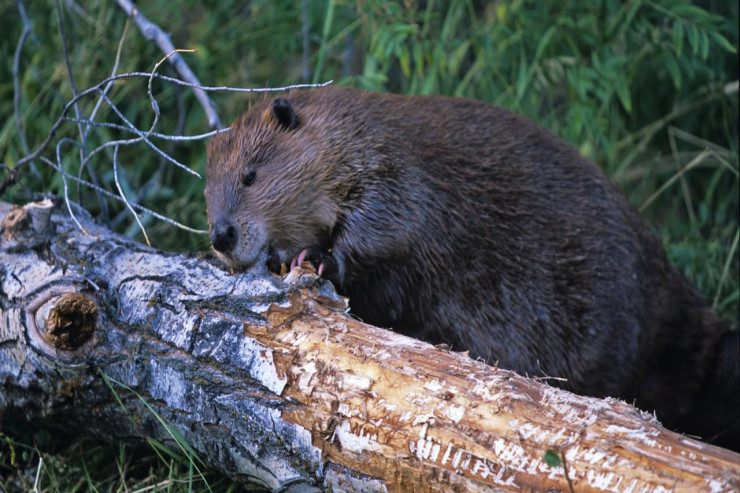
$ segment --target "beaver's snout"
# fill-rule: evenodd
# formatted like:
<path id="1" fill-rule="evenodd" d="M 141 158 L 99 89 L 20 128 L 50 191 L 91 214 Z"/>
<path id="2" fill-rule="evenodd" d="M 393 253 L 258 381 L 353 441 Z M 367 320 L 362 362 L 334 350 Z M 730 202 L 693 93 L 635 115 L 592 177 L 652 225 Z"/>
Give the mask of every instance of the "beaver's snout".
<path id="1" fill-rule="evenodd" d="M 236 229 L 230 221 L 223 217 L 220 217 L 213 223 L 210 234 L 210 239 L 215 250 L 222 253 L 228 253 L 234 250 L 237 243 L 237 233 Z"/>

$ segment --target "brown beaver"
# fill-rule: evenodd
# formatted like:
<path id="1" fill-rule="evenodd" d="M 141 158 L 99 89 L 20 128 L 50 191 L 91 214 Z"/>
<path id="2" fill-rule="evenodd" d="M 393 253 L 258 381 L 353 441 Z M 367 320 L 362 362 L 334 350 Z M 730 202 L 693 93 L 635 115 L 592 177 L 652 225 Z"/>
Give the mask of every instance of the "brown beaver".
<path id="1" fill-rule="evenodd" d="M 708 437 L 725 431 L 723 443 L 738 448 L 736 418 L 740 403 L 740 369 L 737 332 L 725 331 L 707 304 L 667 260 L 663 250 L 634 211 L 596 166 L 544 129 L 511 112 L 477 101 L 443 97 L 410 97 L 364 92 L 343 87 L 290 93 L 286 98 L 260 102 L 209 143 L 206 196 L 212 244 L 220 257 L 234 268 L 266 263 L 273 270 L 307 256 L 349 301 L 352 313 L 364 321 L 435 343 L 442 343 L 526 375 L 566 377 L 565 388 L 587 395 L 620 397 L 656 414 L 666 426 Z"/>

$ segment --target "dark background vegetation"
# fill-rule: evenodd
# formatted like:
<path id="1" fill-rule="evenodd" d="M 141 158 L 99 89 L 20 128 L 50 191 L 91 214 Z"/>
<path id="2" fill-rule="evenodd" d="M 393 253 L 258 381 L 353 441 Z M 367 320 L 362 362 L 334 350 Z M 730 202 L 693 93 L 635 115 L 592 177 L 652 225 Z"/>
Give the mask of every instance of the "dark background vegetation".
<path id="1" fill-rule="evenodd" d="M 152 0 L 138 4 L 147 17 L 168 32 L 177 48 L 196 48 L 196 53 L 183 55 L 204 86 L 262 87 L 329 80 L 365 89 L 416 94 L 445 94 L 485 100 L 514 110 L 543 125 L 603 167 L 652 226 L 674 263 L 688 276 L 728 322 L 737 328 L 740 303 L 738 239 L 738 2 L 669 0 L 494 1 L 460 0 L 327 0 L 177 1 Z M 18 74 L 22 133 L 14 120 L 13 59 L 23 26 L 15 1 L 1 0 L 0 5 L 0 182 L 26 153 L 20 134 L 24 134 L 31 150 L 37 148 L 73 93 L 64 61 L 55 1 L 25 3 L 32 30 L 22 50 Z M 80 439 L 61 444 L 58 437 L 21 430 L 0 434 L 0 491 L 32 487 L 40 453 L 45 459 L 41 480 L 44 491 L 134 488 L 163 481 L 177 492 L 188 488 L 188 466 L 177 456 L 155 446 L 143 455 L 124 447 L 109 449 Z M 203 182 L 167 163 L 143 144 L 120 149 L 119 164 L 123 191 L 133 200 L 195 228 L 206 229 Z M 88 88 L 110 75 L 127 18 L 114 1 L 61 1 L 71 66 L 78 89 Z M 188 89 L 157 81 L 153 88 L 163 115 L 157 130 L 172 134 L 197 134 L 208 130 L 203 112 Z M 20 170 L 20 177 L 0 198 L 18 204 L 43 194 L 63 194 L 60 174 L 38 161 Z M 92 191 L 73 185 L 69 196 L 113 228 L 142 240 L 134 219 L 118 202 L 100 201 Z M 131 23 L 124 39 L 118 72 L 149 71 L 164 54 Z M 131 121 L 144 130 L 154 119 L 143 80 L 116 83 L 110 97 Z M 208 236 L 185 232 L 145 215 L 142 219 L 154 246 L 170 250 L 207 250 Z M 163 149 L 201 174 L 205 168 L 205 140 L 186 143 L 162 143 Z M 211 94 L 224 125 L 248 107 L 250 96 L 219 91 Z M 94 178 L 114 193 L 111 148 L 90 165 Z M 81 158 L 75 147 L 62 147 L 62 164 L 76 176 Z M 89 148 L 122 136 L 118 131 L 102 127 L 90 133 Z M 67 122 L 56 136 L 78 138 L 77 125 Z M 105 105 L 98 119 L 119 122 Z M 209 478 L 220 492 L 230 488 L 223 479 Z M 82 100 L 83 113 L 90 114 L 95 98 Z M 54 159 L 53 146 L 43 154 Z M 165 65 L 162 73 L 177 75 Z M 90 169 L 81 175 L 91 180 Z"/>

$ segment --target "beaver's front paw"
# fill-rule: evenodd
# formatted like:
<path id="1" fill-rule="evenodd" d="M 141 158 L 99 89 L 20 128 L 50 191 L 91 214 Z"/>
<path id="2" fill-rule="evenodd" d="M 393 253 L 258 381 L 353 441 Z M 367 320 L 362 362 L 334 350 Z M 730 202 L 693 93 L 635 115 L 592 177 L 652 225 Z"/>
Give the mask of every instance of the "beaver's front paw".
<path id="1" fill-rule="evenodd" d="M 310 262 L 316 270 L 319 277 L 323 275 L 330 277 L 337 272 L 337 264 L 330 251 L 326 252 L 314 247 L 310 247 L 304 249 L 291 261 L 290 271 L 297 266 L 302 265 L 304 261 Z"/>

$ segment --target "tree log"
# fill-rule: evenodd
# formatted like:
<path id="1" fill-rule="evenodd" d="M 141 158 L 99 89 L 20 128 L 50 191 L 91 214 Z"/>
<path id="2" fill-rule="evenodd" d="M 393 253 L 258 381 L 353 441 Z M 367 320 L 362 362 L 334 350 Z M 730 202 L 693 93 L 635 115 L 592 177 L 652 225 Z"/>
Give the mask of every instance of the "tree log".
<path id="1" fill-rule="evenodd" d="M 654 417 L 618 400 L 581 397 L 470 359 L 466 354 L 456 353 L 361 323 L 346 314 L 346 302 L 305 265 L 280 278 L 264 272 L 230 275 L 201 257 L 161 253 L 81 219 L 87 235 L 48 201 L 21 207 L 0 206 L 0 380 L 0 414 L 3 418 L 82 433 L 108 439 L 152 437 L 174 448 L 190 447 L 205 464 L 239 480 L 274 490 L 324 488 L 340 491 L 589 491 L 632 492 L 684 491 L 737 491 L 740 487 L 740 455 L 663 429 Z"/>

